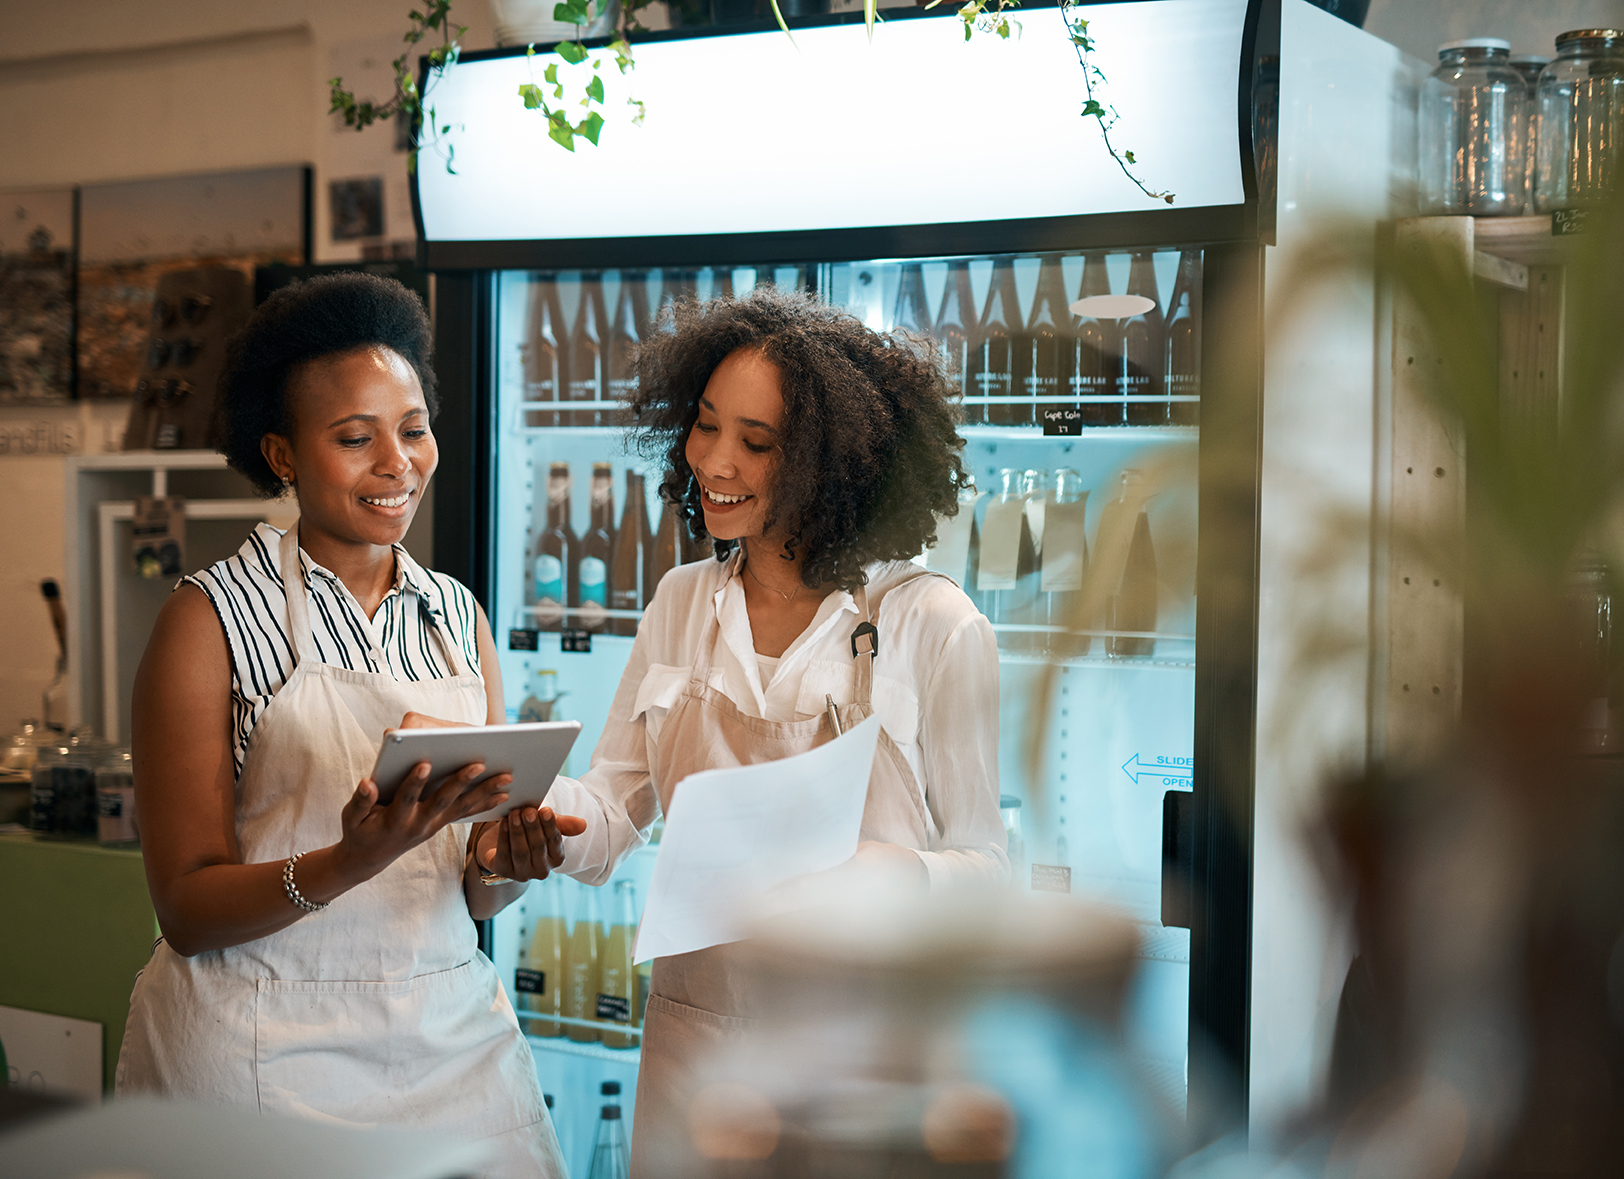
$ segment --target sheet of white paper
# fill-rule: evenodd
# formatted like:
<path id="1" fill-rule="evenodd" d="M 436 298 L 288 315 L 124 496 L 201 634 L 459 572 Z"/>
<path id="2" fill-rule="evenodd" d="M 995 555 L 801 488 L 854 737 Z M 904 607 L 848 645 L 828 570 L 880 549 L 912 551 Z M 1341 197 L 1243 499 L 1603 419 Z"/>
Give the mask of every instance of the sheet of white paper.
<path id="1" fill-rule="evenodd" d="M 676 788 L 655 865 L 633 957 L 637 963 L 739 940 L 738 917 L 741 907 L 787 879 L 837 866 L 855 854 L 880 725 L 873 715 L 837 739 L 805 753 L 777 761 L 698 772 L 683 780 Z"/>

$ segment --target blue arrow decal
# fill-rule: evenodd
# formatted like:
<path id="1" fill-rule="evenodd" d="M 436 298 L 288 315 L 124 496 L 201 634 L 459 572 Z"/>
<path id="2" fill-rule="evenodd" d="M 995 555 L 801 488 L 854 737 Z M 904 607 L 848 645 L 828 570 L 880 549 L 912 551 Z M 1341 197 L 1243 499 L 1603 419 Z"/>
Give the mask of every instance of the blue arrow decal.
<path id="1" fill-rule="evenodd" d="M 1142 761 L 1136 752 L 1122 767 L 1123 771 L 1137 783 L 1145 776 L 1177 782 L 1186 785 L 1191 784 L 1193 777 L 1192 758 L 1158 757 L 1149 762 Z"/>

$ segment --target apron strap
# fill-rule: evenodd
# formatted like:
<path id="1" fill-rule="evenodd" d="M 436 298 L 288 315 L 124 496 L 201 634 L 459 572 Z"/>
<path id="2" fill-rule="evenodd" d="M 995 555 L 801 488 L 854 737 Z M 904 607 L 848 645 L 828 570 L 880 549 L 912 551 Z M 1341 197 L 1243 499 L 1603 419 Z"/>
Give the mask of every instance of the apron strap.
<path id="1" fill-rule="evenodd" d="M 298 541 L 299 526 L 296 520 L 283 535 L 279 547 L 279 567 L 283 579 L 288 615 L 289 636 L 296 662 L 307 662 L 315 664 L 320 662 L 309 620 L 308 598 Z"/>
<path id="2" fill-rule="evenodd" d="M 691 672 L 691 684 L 707 689 L 714 658 L 714 651 L 720 635 L 720 624 L 715 602 L 715 594 L 705 612 L 705 623 L 697 647 L 695 660 Z M 738 575 L 743 557 L 743 548 L 741 544 L 729 560 L 732 567 L 729 577 L 723 584 L 723 592 L 733 577 Z"/>
<path id="3" fill-rule="evenodd" d="M 858 614 L 858 622 L 851 639 L 855 668 L 854 704 L 867 707 L 872 705 L 873 663 L 877 655 L 878 633 L 870 616 L 866 586 L 854 587 L 852 595 Z"/>

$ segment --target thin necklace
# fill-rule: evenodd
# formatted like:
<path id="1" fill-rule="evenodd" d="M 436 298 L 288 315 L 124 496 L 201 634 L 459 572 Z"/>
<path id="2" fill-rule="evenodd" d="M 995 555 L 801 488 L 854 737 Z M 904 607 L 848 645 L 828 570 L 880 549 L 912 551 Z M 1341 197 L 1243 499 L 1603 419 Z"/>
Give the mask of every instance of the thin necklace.
<path id="1" fill-rule="evenodd" d="M 745 570 L 761 587 L 779 595 L 788 603 L 792 601 L 798 594 L 800 586 L 798 584 L 791 593 L 786 593 L 761 581 L 754 573 L 746 559 L 745 563 Z"/>

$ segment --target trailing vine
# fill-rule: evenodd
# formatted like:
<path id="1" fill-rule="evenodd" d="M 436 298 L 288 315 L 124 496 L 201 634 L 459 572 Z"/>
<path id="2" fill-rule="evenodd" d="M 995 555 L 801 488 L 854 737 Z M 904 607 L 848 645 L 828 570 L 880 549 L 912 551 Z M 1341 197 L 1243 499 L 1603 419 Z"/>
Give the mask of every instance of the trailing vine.
<path id="1" fill-rule="evenodd" d="M 416 122 L 408 157 L 408 168 L 414 171 L 425 130 L 428 145 L 442 157 L 448 172 L 454 174 L 454 145 L 448 138 L 453 126 L 439 124 L 434 107 L 423 105 L 437 80 L 456 62 L 461 52 L 460 39 L 468 31 L 465 26 L 452 26 L 449 17 L 452 0 L 428 0 L 426 11 L 412 10 L 409 15 L 411 27 L 402 39 L 408 48 L 391 63 L 394 71 L 394 95 L 384 103 L 356 99 L 354 93 L 344 87 L 342 77 L 330 78 L 330 113 L 341 114 L 346 125 L 360 131 L 374 123 L 402 117 Z M 413 48 L 436 30 L 441 34 L 441 44 L 428 52 L 429 71 L 427 82 L 421 94 L 410 64 Z"/>
<path id="2" fill-rule="evenodd" d="M 1111 140 L 1111 132 L 1120 117 L 1114 106 L 1100 102 L 1096 94 L 1096 86 L 1103 88 L 1107 80 L 1105 75 L 1090 57 L 1097 45 L 1089 33 L 1089 21 L 1074 14 L 1075 0 L 1060 0 L 1060 11 L 1083 73 L 1085 85 L 1085 101 L 1081 113 L 1082 117 L 1096 119 L 1104 145 L 1108 153 L 1129 180 L 1149 198 L 1164 201 L 1171 206 L 1175 201 L 1175 193 L 1164 191 L 1153 191 L 1132 171 L 1138 162 L 1132 150 L 1118 150 Z"/>
<path id="3" fill-rule="evenodd" d="M 554 20 L 577 26 L 578 36 L 555 47 L 560 60 L 547 63 L 539 83 L 534 75 L 517 89 L 526 110 L 540 110 L 547 123 L 548 138 L 572 152 L 579 137 L 596 146 L 603 126 L 606 97 L 602 67 L 611 58 L 622 76 L 636 68 L 629 35 L 647 31 L 638 16 L 653 0 L 619 0 L 618 27 L 605 52 L 589 52 L 580 34 L 593 18 L 596 7 L 616 0 L 559 0 L 554 9 Z M 375 122 L 402 116 L 418 123 L 410 148 L 409 167 L 415 169 L 418 149 L 424 141 L 444 159 L 447 171 L 454 174 L 454 146 L 448 139 L 453 126 L 438 122 L 434 108 L 424 104 L 436 81 L 458 60 L 464 27 L 450 24 L 451 0 L 428 0 L 424 11 L 410 11 L 411 28 L 405 36 L 406 51 L 394 61 L 395 93 L 387 102 L 358 101 L 338 77 L 330 79 L 331 112 L 341 114 L 346 124 L 360 131 Z M 1114 106 L 1100 100 L 1107 78 L 1091 57 L 1097 47 L 1089 31 L 1089 21 L 1076 14 L 1077 0 L 1060 0 L 1060 12 L 1083 74 L 1086 95 L 1080 117 L 1095 119 L 1105 148 L 1126 177 L 1147 197 L 1174 204 L 1175 194 L 1151 189 L 1134 173 L 1139 161 L 1132 150 L 1119 150 L 1110 136 L 1121 116 Z M 1008 14 L 1021 0 L 965 0 L 956 11 L 966 42 L 978 34 L 1005 39 L 1020 34 L 1021 25 Z M 412 48 L 434 32 L 441 33 L 441 44 L 429 52 L 427 80 L 421 94 L 408 64 Z M 864 0 L 864 20 L 870 39 L 879 20 L 876 0 Z M 628 95 L 632 125 L 642 125 L 646 111 L 642 102 Z M 793 45 L 794 38 L 776 0 L 770 0 L 777 23 Z M 567 84 L 581 82 L 579 99 L 567 99 Z M 573 122 L 568 109 L 573 104 L 586 112 Z M 529 45 L 526 59 L 536 57 L 535 45 Z M 932 0 L 928 8 L 945 2 Z"/>

